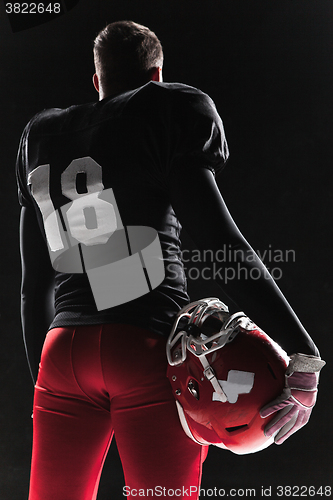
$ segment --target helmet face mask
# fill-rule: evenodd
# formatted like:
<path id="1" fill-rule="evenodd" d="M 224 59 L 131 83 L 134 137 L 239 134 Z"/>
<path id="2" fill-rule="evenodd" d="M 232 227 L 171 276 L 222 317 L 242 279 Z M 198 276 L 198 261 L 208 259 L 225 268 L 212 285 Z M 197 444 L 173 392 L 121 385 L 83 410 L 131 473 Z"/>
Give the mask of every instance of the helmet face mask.
<path id="1" fill-rule="evenodd" d="M 213 444 L 238 454 L 253 453 L 270 445 L 274 438 L 267 438 L 263 430 L 269 420 L 260 418 L 259 410 L 266 404 L 280 394 L 283 390 L 288 357 L 282 349 L 246 317 L 244 313 L 229 314 L 227 306 L 217 299 L 204 299 L 188 305 L 180 311 L 168 340 L 167 351 L 169 365 L 167 374 L 173 389 L 182 426 L 189 437 L 201 444 Z"/>

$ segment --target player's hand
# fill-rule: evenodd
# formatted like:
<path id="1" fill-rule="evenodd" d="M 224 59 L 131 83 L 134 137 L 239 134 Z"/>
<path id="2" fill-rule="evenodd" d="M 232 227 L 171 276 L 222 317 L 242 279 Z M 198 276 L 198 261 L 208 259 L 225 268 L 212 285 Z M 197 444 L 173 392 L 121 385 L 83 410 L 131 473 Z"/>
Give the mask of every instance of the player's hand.
<path id="1" fill-rule="evenodd" d="M 271 402 L 266 405 L 259 411 L 262 418 L 266 418 L 273 413 L 277 412 L 275 416 L 264 429 L 266 436 L 271 436 L 275 434 L 274 438 L 275 444 L 282 444 L 289 437 L 307 423 L 310 417 L 312 409 L 316 401 L 319 372 L 326 363 L 318 357 L 301 354 L 294 354 L 290 356 L 291 360 L 287 369 L 285 379 L 285 387 L 281 395 Z"/>

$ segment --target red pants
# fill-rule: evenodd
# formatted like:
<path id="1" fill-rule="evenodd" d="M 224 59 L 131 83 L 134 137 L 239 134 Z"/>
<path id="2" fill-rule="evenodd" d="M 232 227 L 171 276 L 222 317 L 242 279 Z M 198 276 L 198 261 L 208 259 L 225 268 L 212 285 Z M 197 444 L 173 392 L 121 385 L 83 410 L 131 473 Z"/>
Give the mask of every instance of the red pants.
<path id="1" fill-rule="evenodd" d="M 201 476 L 202 463 L 207 454 L 207 448 L 197 445 L 186 436 L 180 425 L 175 404 L 166 375 L 165 339 L 147 330 L 127 325 L 96 325 L 53 329 L 48 333 L 44 346 L 34 399 L 34 431 L 30 489 L 29 500 L 96 500 L 101 471 L 113 434 L 115 437 L 125 476 L 126 488 L 119 492 L 119 498 L 159 498 L 168 497 L 197 499 Z"/>

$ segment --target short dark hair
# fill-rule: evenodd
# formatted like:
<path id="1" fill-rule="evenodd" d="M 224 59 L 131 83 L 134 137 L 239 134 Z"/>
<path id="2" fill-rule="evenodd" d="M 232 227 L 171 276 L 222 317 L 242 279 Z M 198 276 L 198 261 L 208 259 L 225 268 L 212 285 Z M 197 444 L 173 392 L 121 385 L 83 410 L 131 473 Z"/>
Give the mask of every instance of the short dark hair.
<path id="1" fill-rule="evenodd" d="M 96 37 L 94 43 L 94 57 L 96 69 L 98 71 L 101 83 L 104 89 L 109 92 L 116 89 L 126 90 L 140 86 L 146 83 L 150 78 L 150 73 L 153 68 L 162 67 L 163 63 L 163 52 L 161 43 L 155 34 L 145 26 L 129 21 L 119 21 L 107 25 Z"/>

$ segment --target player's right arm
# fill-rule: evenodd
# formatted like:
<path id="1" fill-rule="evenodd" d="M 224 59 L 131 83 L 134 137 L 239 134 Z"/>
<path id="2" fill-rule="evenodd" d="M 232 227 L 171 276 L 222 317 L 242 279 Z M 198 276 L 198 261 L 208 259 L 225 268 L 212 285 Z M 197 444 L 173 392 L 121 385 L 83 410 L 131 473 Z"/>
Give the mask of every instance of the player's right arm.
<path id="1" fill-rule="evenodd" d="M 320 359 L 318 349 L 264 265 L 239 230 L 227 208 L 215 181 L 214 174 L 225 162 L 226 156 L 223 152 L 227 151 L 222 123 L 213 107 L 208 100 L 192 113 L 192 125 L 188 123 L 186 128 L 188 140 L 186 145 L 182 149 L 178 147 L 178 154 L 174 154 L 168 178 L 169 192 L 173 207 L 181 223 L 201 250 L 211 250 L 216 256 L 219 249 L 228 248 L 232 257 L 222 264 L 234 271 L 233 279 L 225 280 L 223 276 L 216 275 L 216 281 L 227 295 L 256 323 L 288 353 L 291 359 L 286 376 L 285 389 L 279 397 L 262 408 L 261 415 L 264 418 L 276 411 L 276 416 L 273 423 L 264 428 L 268 435 L 275 435 L 275 442 L 279 444 L 307 423 L 316 400 L 319 371 L 325 363 Z M 239 267 L 243 268 L 246 272 L 238 272 Z M 196 138 L 190 148 L 191 138 Z"/>
<path id="2" fill-rule="evenodd" d="M 227 267 L 234 270 L 234 278 L 226 282 L 216 274 L 216 281 L 227 295 L 257 324 L 281 346 L 289 354 L 300 352 L 311 355 L 318 355 L 318 350 L 279 288 L 262 262 L 239 230 L 227 208 L 211 171 L 205 168 L 197 168 L 194 172 L 183 166 L 170 184 L 172 203 L 179 220 L 200 250 L 211 250 L 216 256 L 219 249 L 226 248 L 231 249 L 230 255 L 235 257 L 222 264 Z M 248 271 L 241 273 L 237 272 L 239 265 Z"/>
<path id="3" fill-rule="evenodd" d="M 187 87 L 179 96 L 170 113 L 170 150 L 167 171 L 168 188 L 173 208 L 180 222 L 200 250 L 211 250 L 216 257 L 222 248 L 230 249 L 223 266 L 233 271 L 231 279 L 226 280 L 224 274 L 215 274 L 216 282 L 238 307 L 243 311 L 289 354 L 300 352 L 305 354 L 318 356 L 318 350 L 315 345 L 265 266 L 236 225 L 225 203 L 215 179 L 215 174 L 222 169 L 228 158 L 228 149 L 222 122 L 213 102 L 207 95 Z M 239 272 L 239 268 L 243 268 L 246 272 Z M 216 259 L 215 264 L 220 264 Z"/>

